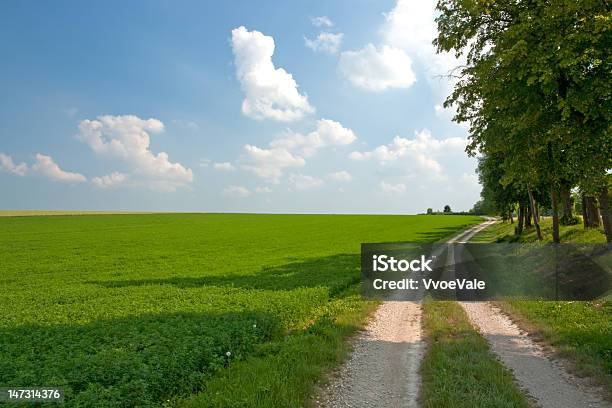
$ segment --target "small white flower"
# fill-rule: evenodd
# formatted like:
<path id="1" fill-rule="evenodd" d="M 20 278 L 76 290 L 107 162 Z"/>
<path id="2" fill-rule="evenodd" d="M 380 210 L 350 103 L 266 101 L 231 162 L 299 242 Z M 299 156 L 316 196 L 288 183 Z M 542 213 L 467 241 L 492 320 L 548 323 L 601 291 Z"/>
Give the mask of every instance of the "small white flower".
<path id="1" fill-rule="evenodd" d="M 231 356 L 231 352 L 229 351 L 227 351 L 226 354 L 227 357 L 230 357 Z"/>
<path id="2" fill-rule="evenodd" d="M 256 328 L 258 326 L 255 324 L 253 324 L 253 328 Z"/>

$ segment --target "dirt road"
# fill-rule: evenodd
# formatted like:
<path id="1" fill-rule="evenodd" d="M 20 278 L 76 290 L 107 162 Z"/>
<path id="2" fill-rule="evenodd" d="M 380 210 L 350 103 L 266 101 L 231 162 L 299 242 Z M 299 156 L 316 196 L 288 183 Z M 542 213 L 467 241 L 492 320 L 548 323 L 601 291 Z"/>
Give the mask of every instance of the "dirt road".
<path id="1" fill-rule="evenodd" d="M 336 408 L 343 407 L 417 407 L 420 384 L 419 367 L 425 351 L 421 330 L 421 302 L 403 301 L 387 301 L 382 304 L 366 328 L 355 340 L 354 350 L 349 359 L 334 375 L 331 382 L 317 398 L 316 405 L 320 407 Z M 513 373 L 520 386 L 543 408 L 573 408 L 577 407 L 612 408 L 612 405 L 600 398 L 597 390 L 580 385 L 576 379 L 565 371 L 562 366 L 548 358 L 540 347 L 535 343 L 498 309 L 487 302 L 459 302 L 468 315 L 472 324 L 488 341 L 492 351 Z M 447 243 L 463 243 L 468 241 L 477 233 L 495 221 L 491 218 L 485 222 L 469 229 L 450 239 Z M 459 263 L 462 251 L 454 251 L 449 245 L 447 264 L 453 274 L 455 264 Z"/>

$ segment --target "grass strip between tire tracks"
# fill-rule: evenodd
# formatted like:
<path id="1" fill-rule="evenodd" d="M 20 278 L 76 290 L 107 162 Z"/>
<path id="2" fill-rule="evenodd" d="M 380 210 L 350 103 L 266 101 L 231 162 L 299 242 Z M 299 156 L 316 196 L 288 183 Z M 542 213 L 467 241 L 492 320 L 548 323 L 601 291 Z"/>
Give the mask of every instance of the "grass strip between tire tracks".
<path id="1" fill-rule="evenodd" d="M 531 405 L 518 387 L 511 374 L 492 354 L 485 339 L 472 327 L 465 312 L 458 303 L 451 301 L 440 301 L 426 300 L 423 305 L 423 327 L 427 344 L 427 351 L 421 366 L 422 383 L 421 394 L 421 407 L 528 407 Z"/>

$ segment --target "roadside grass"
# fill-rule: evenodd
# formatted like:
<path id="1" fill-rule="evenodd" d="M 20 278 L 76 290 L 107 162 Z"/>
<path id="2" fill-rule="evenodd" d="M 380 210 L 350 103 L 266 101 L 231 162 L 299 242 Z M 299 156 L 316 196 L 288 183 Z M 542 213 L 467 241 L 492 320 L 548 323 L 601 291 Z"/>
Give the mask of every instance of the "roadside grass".
<path id="1" fill-rule="evenodd" d="M 528 401 L 515 383 L 511 373 L 501 364 L 489 350 L 488 343 L 471 325 L 465 312 L 458 303 L 451 301 L 438 301 L 426 300 L 423 304 L 423 326 L 427 343 L 427 351 L 421 366 L 422 381 L 421 394 L 421 406 L 429 407 L 530 407 Z"/>
<path id="2" fill-rule="evenodd" d="M 363 327 L 366 316 L 375 310 L 377 302 L 363 302 L 357 287 L 348 290 L 343 298 L 330 302 L 329 311 L 308 328 L 272 342 L 261 345 L 245 360 L 232 365 L 222 371 L 208 382 L 201 393 L 184 399 L 173 402 L 169 405 L 183 408 L 188 407 L 289 407 L 310 406 L 313 389 L 317 381 L 327 372 L 345 358 L 351 347 L 346 341 L 347 337 Z"/>
<path id="3" fill-rule="evenodd" d="M 572 371 L 581 376 L 592 377 L 595 382 L 603 386 L 607 390 L 608 398 L 612 398 L 612 302 L 563 302 L 541 301 L 511 301 L 507 302 L 498 302 L 505 312 L 521 327 L 539 339 L 554 347 L 557 354 L 570 360 L 572 364 Z"/>
<path id="4" fill-rule="evenodd" d="M 57 386 L 66 389 L 66 406 L 158 406 L 170 404 L 216 404 L 222 406 L 293 406 L 305 401 L 317 378 L 347 351 L 343 339 L 362 323 L 373 304 L 361 301 L 357 295 L 360 272 L 359 248 L 361 242 L 436 241 L 462 228 L 480 221 L 479 217 L 201 214 L 143 214 L 135 215 L 107 215 L 0 217 L 0 386 Z M 266 395 L 266 382 L 274 392 Z M 257 399 L 247 398 L 252 391 Z"/>
<path id="5" fill-rule="evenodd" d="M 571 368 L 576 374 L 588 377 L 605 388 L 610 399 L 612 400 L 612 301 L 606 299 L 588 302 L 575 301 L 571 302 L 537 301 L 505 301 L 497 303 L 520 327 L 529 332 L 538 339 L 553 347 L 557 354 L 566 358 L 571 364 Z M 519 237 L 514 237 L 513 225 L 506 223 L 496 223 L 476 236 L 474 242 L 535 242 L 537 238 L 532 228 Z M 573 226 L 561 226 L 561 241 L 572 243 L 605 243 L 605 236 L 600 229 L 585 230 L 581 224 Z M 544 219 L 542 223 L 545 241 L 552 242 L 551 219 Z"/>
<path id="6" fill-rule="evenodd" d="M 502 222 L 498 222 L 487 228 L 475 236 L 470 242 L 533 242 L 537 241 L 537 237 L 535 228 L 531 227 L 524 230 L 523 234 L 519 236 L 514 236 L 514 229 L 517 223 Z M 605 243 L 606 239 L 602 228 L 586 229 L 580 224 L 568 226 L 560 226 L 560 241 L 570 243 L 584 243 L 588 244 Z M 549 217 L 542 217 L 540 225 L 544 240 L 544 242 L 552 242 L 552 219 Z"/>

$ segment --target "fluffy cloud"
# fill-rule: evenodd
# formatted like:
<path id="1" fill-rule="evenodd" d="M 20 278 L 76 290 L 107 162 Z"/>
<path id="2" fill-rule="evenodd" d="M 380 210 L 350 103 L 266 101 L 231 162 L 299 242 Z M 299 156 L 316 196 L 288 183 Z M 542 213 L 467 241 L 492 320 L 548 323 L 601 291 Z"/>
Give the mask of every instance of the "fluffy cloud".
<path id="1" fill-rule="evenodd" d="M 305 160 L 301 157 L 293 154 L 286 149 L 282 148 L 276 148 L 266 149 L 250 145 L 245 145 L 246 161 L 242 168 L 252 172 L 258 176 L 272 183 L 279 183 L 282 175 L 282 171 L 286 168 L 293 167 L 300 167 L 305 165 Z"/>
<path id="2" fill-rule="evenodd" d="M 15 164 L 10 156 L 0 153 L 0 168 L 8 172 L 19 176 L 23 176 L 27 173 L 28 167 L 25 163 Z"/>
<path id="3" fill-rule="evenodd" d="M 334 25 L 330 18 L 326 16 L 319 16 L 311 18 L 311 22 L 314 26 L 319 27 L 331 27 Z"/>
<path id="4" fill-rule="evenodd" d="M 246 145 L 241 167 L 272 183 L 279 183 L 284 169 L 294 167 L 303 167 L 306 162 L 304 158 L 313 155 L 319 148 L 348 145 L 357 139 L 352 130 L 344 127 L 338 122 L 326 119 L 319 119 L 317 123 L 316 129 L 306 135 L 289 131 L 283 136 L 273 140 L 270 144 L 270 148 L 262 148 L 251 145 Z"/>
<path id="5" fill-rule="evenodd" d="M 80 123 L 77 138 L 87 144 L 96 153 L 119 158 L 132 167 L 134 172 L 147 180 L 148 184 L 155 189 L 165 191 L 174 191 L 176 187 L 185 185 L 193 181 L 193 174 L 191 169 L 185 167 L 179 163 L 171 163 L 166 152 L 155 154 L 150 150 L 150 134 L 160 133 L 165 129 L 162 122 L 156 119 L 145 120 L 133 115 L 115 116 L 106 115 L 99 117 L 95 120 L 84 120 Z"/>
<path id="6" fill-rule="evenodd" d="M 237 198 L 244 198 L 249 196 L 253 193 L 250 190 L 242 186 L 232 185 L 233 186 L 229 186 L 222 191 L 225 196 Z"/>
<path id="7" fill-rule="evenodd" d="M 214 163 L 213 166 L 214 170 L 219 171 L 228 172 L 226 171 L 231 171 L 235 170 L 235 167 L 229 162 L 222 162 L 220 163 Z"/>
<path id="8" fill-rule="evenodd" d="M 320 32 L 316 38 L 312 39 L 304 37 L 306 47 L 311 49 L 316 52 L 321 51 L 330 54 L 335 54 L 339 51 L 344 33 L 338 33 Z"/>
<path id="9" fill-rule="evenodd" d="M 450 74 L 453 69 L 461 64 L 460 60 L 456 59 L 452 53 L 437 54 L 432 42 L 437 36 L 437 26 L 435 20 L 437 13 L 435 9 L 436 0 L 398 0 L 395 6 L 390 12 L 385 14 L 385 22 L 381 29 L 381 34 L 385 44 L 403 49 L 412 57 L 420 60 L 423 66 L 428 68 L 424 75 L 431 85 L 438 92 L 440 97 L 446 96 L 455 81 L 447 77 L 442 79 L 440 78 Z"/>
<path id="10" fill-rule="evenodd" d="M 128 178 L 125 174 L 118 172 L 113 172 L 113 173 L 99 177 L 95 177 L 91 180 L 94 185 L 101 188 L 109 188 L 117 186 L 124 183 Z"/>
<path id="11" fill-rule="evenodd" d="M 451 53 L 437 54 L 432 42 L 437 35 L 437 26 L 435 20 L 437 13 L 435 9 L 436 0 L 398 0 L 390 12 L 384 14 L 385 20 L 379 30 L 380 38 L 376 46 L 368 44 L 362 50 L 342 52 L 339 66 L 340 72 L 344 74 L 352 84 L 368 90 L 379 91 L 396 87 L 406 88 L 416 81 L 416 76 L 412 69 L 412 61 L 418 61 L 425 69 L 424 76 L 438 99 L 444 98 L 450 91 L 456 80 L 448 76 L 457 67 L 463 63 Z"/>
<path id="12" fill-rule="evenodd" d="M 82 174 L 64 171 L 55 163 L 52 157 L 38 153 L 36 156 L 36 162 L 32 166 L 32 170 L 41 174 L 46 177 L 60 182 L 77 183 L 85 182 L 87 179 Z"/>
<path id="13" fill-rule="evenodd" d="M 401 49 L 387 45 L 377 48 L 372 44 L 368 44 L 363 48 L 356 51 L 347 51 L 340 53 L 339 70 L 349 82 L 358 87 L 372 91 L 382 91 L 392 88 L 409 88 L 416 80 L 416 76 L 412 69 L 412 59 Z"/>
<path id="14" fill-rule="evenodd" d="M 336 172 L 333 172 L 329 174 L 328 173 L 328 178 L 335 181 L 340 182 L 347 182 L 352 180 L 352 177 L 350 173 L 346 171 L 340 171 Z"/>
<path id="15" fill-rule="evenodd" d="M 379 184 L 381 189 L 384 193 L 393 194 L 401 194 L 405 192 L 406 191 L 406 187 L 404 184 L 400 183 L 396 184 L 391 184 L 383 181 Z"/>
<path id="16" fill-rule="evenodd" d="M 290 191 L 300 191 L 309 189 L 323 185 L 323 180 L 311 176 L 300 174 L 291 174 L 288 179 L 290 188 Z"/>
<path id="17" fill-rule="evenodd" d="M 350 144 L 357 138 L 352 130 L 344 127 L 339 122 L 327 119 L 321 119 L 317 121 L 317 126 L 315 130 L 305 135 L 298 133 L 289 132 L 283 137 L 277 138 L 270 143 L 271 147 L 285 149 L 289 151 L 297 152 L 304 156 L 309 156 L 315 153 L 317 149 L 332 146 L 342 146 Z"/>
<path id="18" fill-rule="evenodd" d="M 437 157 L 452 154 L 461 154 L 465 148 L 467 141 L 465 138 L 455 137 L 444 139 L 435 139 L 428 129 L 424 129 L 416 133 L 415 138 L 409 139 L 396 136 L 390 144 L 377 146 L 374 150 L 363 152 L 353 152 L 348 156 L 354 160 L 366 160 L 373 159 L 384 165 L 402 158 L 404 162 L 410 163 L 415 170 L 421 171 L 438 176 L 442 176 L 442 167 L 436 159 Z"/>
<path id="19" fill-rule="evenodd" d="M 242 110 L 243 114 L 255 119 L 273 119 L 279 121 L 295 121 L 314 111 L 306 96 L 299 93 L 297 84 L 292 75 L 281 68 L 276 68 L 272 60 L 275 47 L 274 39 L 257 31 L 249 31 L 242 26 L 232 30 L 232 47 L 235 58 L 236 72 L 237 77 L 245 94 L 245 98 L 242 104 Z"/>

